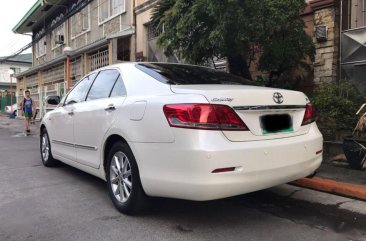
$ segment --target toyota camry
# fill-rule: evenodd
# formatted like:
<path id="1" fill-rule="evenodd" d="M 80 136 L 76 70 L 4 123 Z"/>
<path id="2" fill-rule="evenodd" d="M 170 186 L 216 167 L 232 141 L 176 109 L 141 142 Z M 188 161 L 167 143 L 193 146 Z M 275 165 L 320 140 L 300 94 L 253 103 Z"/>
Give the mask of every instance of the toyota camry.
<path id="1" fill-rule="evenodd" d="M 41 134 L 40 143 L 41 158 L 45 166 L 53 166 L 60 161 L 105 180 L 112 202 L 119 211 L 128 214 L 138 213 L 148 202 L 148 197 L 165 197 L 201 201 L 217 199 L 238 195 L 264 189 L 311 175 L 319 166 L 322 160 L 323 140 L 315 122 L 316 113 L 307 96 L 300 92 L 255 86 L 253 82 L 234 75 L 204 67 L 189 65 L 161 63 L 121 63 L 94 71 L 82 78 L 62 100 L 56 96 L 48 97 L 47 102 L 58 106 L 45 115 L 40 127 Z"/>

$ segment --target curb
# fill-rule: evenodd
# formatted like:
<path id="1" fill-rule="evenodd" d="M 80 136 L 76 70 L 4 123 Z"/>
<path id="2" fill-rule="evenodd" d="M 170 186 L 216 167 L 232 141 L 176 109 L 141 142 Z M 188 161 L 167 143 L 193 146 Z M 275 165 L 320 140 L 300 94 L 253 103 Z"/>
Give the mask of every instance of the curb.
<path id="1" fill-rule="evenodd" d="M 320 191 L 336 194 L 353 198 L 356 198 L 361 200 L 366 201 L 366 186 L 359 185 L 342 182 L 334 181 L 334 180 L 317 177 L 313 177 L 315 178 L 303 178 L 290 183 L 291 184 Z"/>
<path id="2" fill-rule="evenodd" d="M 349 197 L 345 197 L 335 194 L 330 194 L 326 192 L 322 192 L 308 188 L 296 186 L 292 184 L 285 184 L 277 186 L 268 189 L 269 192 L 277 196 L 275 199 L 279 197 L 279 201 L 284 208 L 294 205 L 299 209 L 307 210 L 314 212 L 318 215 L 323 215 L 334 219 L 335 223 L 341 222 L 359 226 L 363 231 L 366 226 L 366 202 L 354 199 Z M 343 227 L 339 228 L 343 230 Z"/>

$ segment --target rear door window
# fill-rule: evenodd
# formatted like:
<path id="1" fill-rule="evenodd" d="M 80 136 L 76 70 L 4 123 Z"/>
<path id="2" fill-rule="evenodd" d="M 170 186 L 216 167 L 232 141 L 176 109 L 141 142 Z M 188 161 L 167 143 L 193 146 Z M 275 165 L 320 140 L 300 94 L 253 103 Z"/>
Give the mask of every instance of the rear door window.
<path id="1" fill-rule="evenodd" d="M 107 98 L 109 97 L 113 87 L 116 82 L 116 81 L 119 76 L 119 71 L 115 70 L 102 70 L 97 77 L 94 82 L 88 94 L 87 101 L 90 100 L 94 100 L 98 99 Z"/>
<path id="2" fill-rule="evenodd" d="M 110 97 L 125 96 L 127 95 L 126 90 L 121 76 L 120 74 L 112 90 Z"/>

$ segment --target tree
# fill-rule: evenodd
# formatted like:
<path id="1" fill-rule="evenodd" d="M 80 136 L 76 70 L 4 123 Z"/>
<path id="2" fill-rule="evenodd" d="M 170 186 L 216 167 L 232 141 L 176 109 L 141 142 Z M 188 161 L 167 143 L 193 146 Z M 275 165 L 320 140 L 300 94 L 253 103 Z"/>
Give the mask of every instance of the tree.
<path id="1" fill-rule="evenodd" d="M 229 72 L 251 79 L 249 69 L 256 49 L 260 50 L 259 70 L 268 72 L 275 71 L 280 74 L 303 63 L 305 58 L 313 58 L 315 48 L 311 38 L 304 32 L 304 23 L 299 14 L 306 5 L 305 0 L 180 0 L 159 0 L 153 11 L 152 21 L 153 27 L 165 29 L 159 37 L 158 44 L 166 50 L 167 55 L 177 54 L 187 61 L 196 64 L 204 63 L 215 57 L 221 58 L 226 57 L 228 61 Z"/>

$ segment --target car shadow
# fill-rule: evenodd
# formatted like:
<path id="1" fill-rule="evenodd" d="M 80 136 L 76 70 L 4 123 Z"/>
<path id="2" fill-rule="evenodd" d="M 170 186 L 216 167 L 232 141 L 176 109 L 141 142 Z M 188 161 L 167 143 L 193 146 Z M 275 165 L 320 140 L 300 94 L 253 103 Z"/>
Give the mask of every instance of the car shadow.
<path id="1" fill-rule="evenodd" d="M 269 190 L 260 191 L 229 198 L 217 200 L 200 202 L 165 198 L 150 198 L 150 205 L 145 211 L 138 215 L 130 218 L 146 220 L 157 220 L 166 222 L 171 224 L 171 227 L 179 232 L 194 232 L 196 227 L 208 227 L 215 226 L 217 229 L 224 228 L 228 225 L 232 228 L 239 228 L 245 225 L 263 225 L 269 217 L 276 219 L 284 219 L 291 222 L 304 225 L 321 230 L 333 230 L 340 233 L 345 233 L 350 232 L 355 229 L 366 231 L 366 220 L 354 219 L 354 216 L 342 213 L 335 212 L 335 207 L 327 205 L 315 204 L 293 199 L 289 197 L 279 196 Z M 103 195 L 103 204 L 110 208 L 114 208 L 109 196 L 105 181 L 65 164 L 61 164 L 56 167 L 59 171 L 63 172 L 65 176 L 69 176 L 81 184 L 96 190 L 99 195 Z M 115 215 L 99 217 L 100 220 L 106 220 L 113 219 L 117 221 L 123 220 L 127 217 L 115 210 Z"/>

